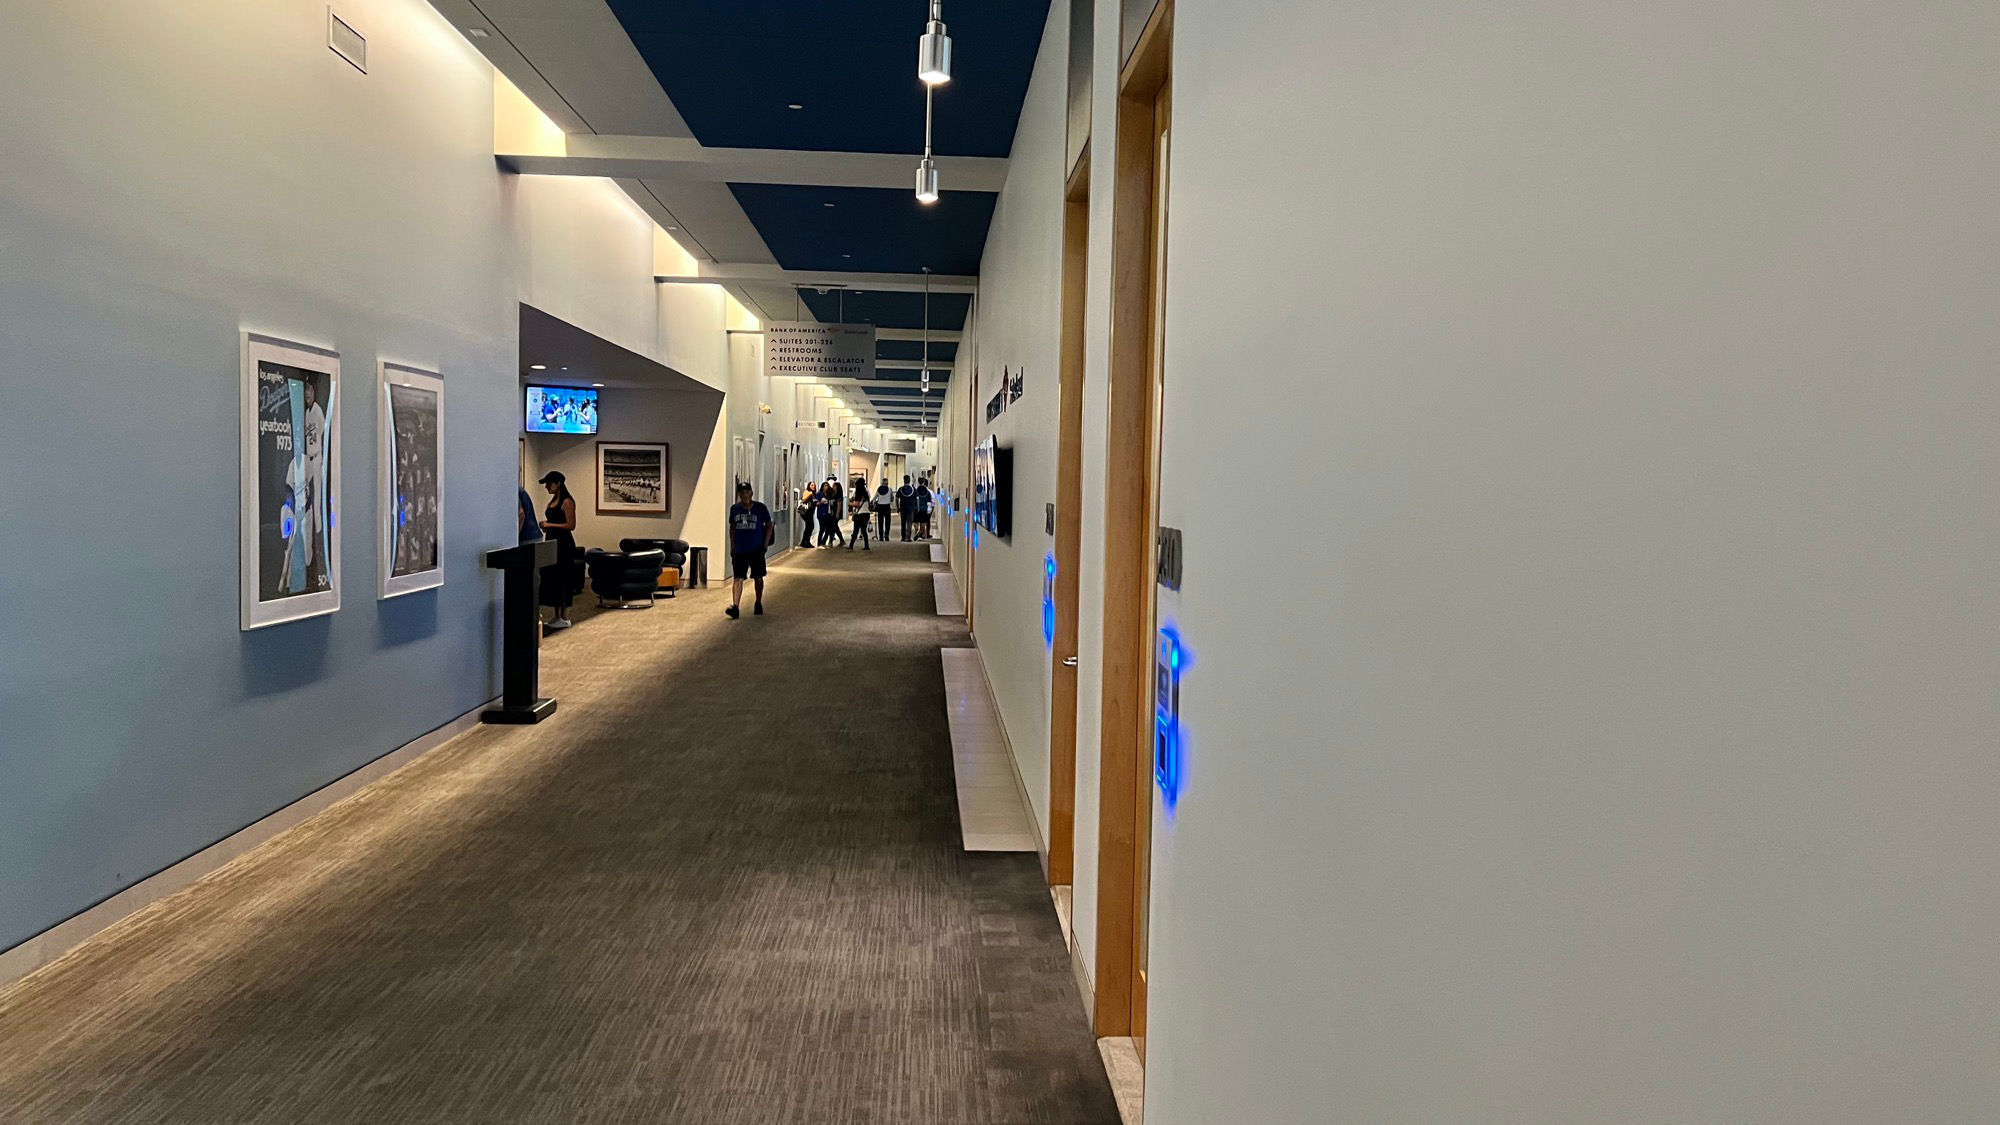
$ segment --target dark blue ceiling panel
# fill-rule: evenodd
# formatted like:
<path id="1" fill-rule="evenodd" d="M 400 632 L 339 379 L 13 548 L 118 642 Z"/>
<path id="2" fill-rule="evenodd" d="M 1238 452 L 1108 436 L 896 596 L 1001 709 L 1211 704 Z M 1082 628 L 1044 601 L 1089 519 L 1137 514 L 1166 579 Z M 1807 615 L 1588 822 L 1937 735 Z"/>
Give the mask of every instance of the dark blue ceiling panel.
<path id="1" fill-rule="evenodd" d="M 919 340 L 877 340 L 877 359 L 915 361 L 922 357 L 923 345 Z M 930 346 L 930 360 L 934 363 L 941 362 L 949 364 L 955 357 L 958 346 L 956 342 L 934 342 Z"/>
<path id="2" fill-rule="evenodd" d="M 926 265 L 935 273 L 976 275 L 997 197 L 991 193 L 947 192 L 933 206 L 917 203 L 913 191 L 873 188 L 838 188 L 791 185 L 731 184 L 730 189 L 782 267 L 797 270 L 920 273 Z"/>
<path id="3" fill-rule="evenodd" d="M 928 12 L 927 0 L 608 0 L 611 8 L 698 140 L 707 146 L 916 153 L 922 148 L 923 87 L 915 76 L 917 40 Z M 943 11 L 954 41 L 953 81 L 936 93 L 935 150 L 941 154 L 1005 157 L 1009 152 L 1048 12 L 1048 0 L 947 0 Z"/>
<path id="4" fill-rule="evenodd" d="M 917 329 L 924 326 L 922 293 L 868 291 L 849 291 L 839 297 L 834 290 L 824 293 L 811 289 L 799 289 L 799 295 L 815 319 L 823 322 L 872 323 L 879 327 Z M 969 294 L 935 294 L 930 299 L 930 327 L 946 331 L 961 331 L 968 314 L 971 298 Z"/>

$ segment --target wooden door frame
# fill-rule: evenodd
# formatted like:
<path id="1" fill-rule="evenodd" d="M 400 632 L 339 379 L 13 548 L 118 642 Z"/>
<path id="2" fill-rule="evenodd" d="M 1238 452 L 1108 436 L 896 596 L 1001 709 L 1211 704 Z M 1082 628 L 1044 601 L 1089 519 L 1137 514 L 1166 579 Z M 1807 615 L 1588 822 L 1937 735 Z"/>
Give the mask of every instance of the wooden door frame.
<path id="1" fill-rule="evenodd" d="M 1161 0 L 1120 76 L 1112 173 L 1111 345 L 1106 460 L 1102 699 L 1100 723 L 1099 862 L 1094 1022 L 1098 1037 L 1132 1036 L 1139 997 L 1137 949 L 1141 848 L 1151 848 L 1151 714 L 1154 520 L 1152 490 L 1155 454 L 1153 343 L 1155 130 L 1155 99 L 1170 77 L 1173 3 Z"/>
<path id="2" fill-rule="evenodd" d="M 1054 633 L 1051 640 L 1050 811 L 1047 875 L 1050 886 L 1071 886 L 1074 877 L 1078 672 L 1073 662 L 1078 655 L 1082 482 L 1083 406 L 1088 255 L 1090 151 L 1087 141 L 1066 186 L 1063 214 L 1063 257 L 1061 285 L 1059 442 L 1054 559 Z"/>

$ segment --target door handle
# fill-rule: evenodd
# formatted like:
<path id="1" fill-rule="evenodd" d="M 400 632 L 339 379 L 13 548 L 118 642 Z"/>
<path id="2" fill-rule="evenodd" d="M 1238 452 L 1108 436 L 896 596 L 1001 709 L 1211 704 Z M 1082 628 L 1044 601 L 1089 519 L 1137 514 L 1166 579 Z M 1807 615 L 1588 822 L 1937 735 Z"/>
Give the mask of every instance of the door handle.
<path id="1" fill-rule="evenodd" d="M 1078 666 L 1078 659 L 1075 657 L 1067 657 L 1062 662 L 1065 667 L 1074 668 Z"/>

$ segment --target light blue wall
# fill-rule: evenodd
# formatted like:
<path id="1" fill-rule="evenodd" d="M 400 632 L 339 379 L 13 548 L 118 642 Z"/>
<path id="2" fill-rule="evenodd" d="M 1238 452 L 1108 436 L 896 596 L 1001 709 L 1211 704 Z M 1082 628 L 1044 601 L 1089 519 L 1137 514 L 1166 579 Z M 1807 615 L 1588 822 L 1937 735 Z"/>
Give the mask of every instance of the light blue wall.
<path id="1" fill-rule="evenodd" d="M 244 0 L 202 0 L 200 36 L 185 35 L 181 6 L 12 6 L 0 27 L 0 273 L 0 476 L 10 518 L 0 546 L 0 950 L 18 943 L 478 705 L 498 692 L 492 641 L 497 585 L 478 567 L 481 550 L 512 541 L 517 422 L 516 307 L 508 237 L 509 189 L 493 168 L 491 72 L 427 5 L 411 0 L 360 3 L 375 73 L 361 75 L 325 49 L 323 7 Z M 342 355 L 343 608 L 335 615 L 243 634 L 237 625 L 238 331 L 245 328 L 337 349 Z M 375 601 L 376 359 L 438 368 L 445 375 L 445 587 L 387 602 Z"/>

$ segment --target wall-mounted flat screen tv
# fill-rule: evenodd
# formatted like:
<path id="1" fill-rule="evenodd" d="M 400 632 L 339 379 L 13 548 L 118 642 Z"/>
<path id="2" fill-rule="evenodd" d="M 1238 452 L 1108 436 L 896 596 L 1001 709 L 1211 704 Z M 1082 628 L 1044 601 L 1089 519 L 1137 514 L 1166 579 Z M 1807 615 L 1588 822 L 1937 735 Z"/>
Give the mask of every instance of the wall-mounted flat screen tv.
<path id="1" fill-rule="evenodd" d="M 533 433 L 596 434 L 599 427 L 599 398 L 597 389 L 530 385 L 525 388 L 525 431 Z"/>
<path id="2" fill-rule="evenodd" d="M 999 447 L 995 438 L 990 436 L 974 448 L 972 469 L 973 483 L 973 518 L 989 532 L 1004 539 L 1011 534 L 1011 500 L 1012 450 Z"/>

